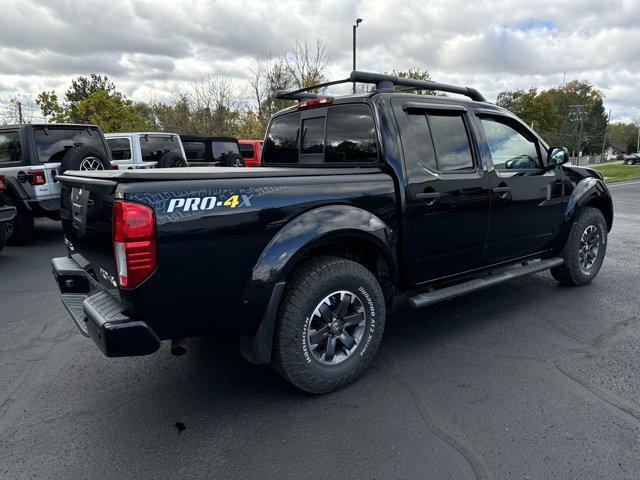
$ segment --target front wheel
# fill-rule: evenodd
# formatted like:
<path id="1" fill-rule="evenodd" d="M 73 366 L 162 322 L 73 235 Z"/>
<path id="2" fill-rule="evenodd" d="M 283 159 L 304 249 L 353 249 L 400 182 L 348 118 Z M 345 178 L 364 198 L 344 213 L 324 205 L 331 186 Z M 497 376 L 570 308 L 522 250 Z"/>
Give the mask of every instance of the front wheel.
<path id="1" fill-rule="evenodd" d="M 584 285 L 590 283 L 596 277 L 603 263 L 606 251 L 607 241 L 607 227 L 605 219 L 601 211 L 592 207 L 585 207 L 577 216 L 566 244 L 561 255 L 564 260 L 564 265 L 550 269 L 553 277 L 560 282 L 567 285 Z"/>
<path id="2" fill-rule="evenodd" d="M 282 302 L 276 326 L 273 362 L 275 368 L 285 379 L 302 390 L 311 393 L 325 393 L 339 388 L 355 380 L 367 367 L 375 355 L 382 337 L 385 321 L 385 300 L 380 286 L 374 275 L 361 264 L 338 257 L 324 257 L 310 263 L 297 272 L 289 283 Z"/>

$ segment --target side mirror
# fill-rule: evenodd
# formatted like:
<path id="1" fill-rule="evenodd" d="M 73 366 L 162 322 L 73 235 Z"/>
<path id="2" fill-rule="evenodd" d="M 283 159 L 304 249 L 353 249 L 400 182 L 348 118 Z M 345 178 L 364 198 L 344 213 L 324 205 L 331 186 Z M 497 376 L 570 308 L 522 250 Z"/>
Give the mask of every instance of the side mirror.
<path id="1" fill-rule="evenodd" d="M 549 147 L 548 161 L 547 162 L 550 167 L 555 167 L 566 163 L 570 160 L 568 149 L 565 147 Z"/>

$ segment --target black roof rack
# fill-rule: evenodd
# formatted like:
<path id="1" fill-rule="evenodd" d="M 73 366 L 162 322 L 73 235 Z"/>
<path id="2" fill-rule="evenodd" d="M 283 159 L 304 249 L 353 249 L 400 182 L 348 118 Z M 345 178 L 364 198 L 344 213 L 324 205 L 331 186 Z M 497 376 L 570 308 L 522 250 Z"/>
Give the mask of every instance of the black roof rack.
<path id="1" fill-rule="evenodd" d="M 281 90 L 276 90 L 276 98 L 280 99 L 295 100 L 304 100 L 317 98 L 324 95 L 309 92 L 309 90 L 313 90 L 327 87 L 333 85 L 345 83 L 359 83 L 376 84 L 376 91 L 387 91 L 392 90 L 396 86 L 403 86 L 412 87 L 418 89 L 425 89 L 460 94 L 466 96 L 475 101 L 486 102 L 485 97 L 477 90 L 473 88 L 440 83 L 429 80 L 419 80 L 378 73 L 356 71 L 352 71 L 349 77 L 345 79 L 319 84 L 288 92 Z"/>

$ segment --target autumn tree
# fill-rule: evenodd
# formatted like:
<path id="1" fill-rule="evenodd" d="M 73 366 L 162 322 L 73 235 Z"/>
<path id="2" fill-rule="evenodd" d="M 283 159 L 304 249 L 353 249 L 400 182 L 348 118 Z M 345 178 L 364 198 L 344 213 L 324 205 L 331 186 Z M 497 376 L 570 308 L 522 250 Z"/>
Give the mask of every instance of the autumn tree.
<path id="1" fill-rule="evenodd" d="M 71 81 L 71 85 L 64 95 L 64 102 L 60 103 L 56 91 L 42 91 L 35 100 L 47 121 L 62 123 L 80 123 L 95 124 L 101 126 L 105 132 L 113 132 L 131 130 L 143 130 L 151 127 L 145 104 L 135 103 L 124 96 L 106 76 L 92 74 L 88 77 L 79 77 Z"/>

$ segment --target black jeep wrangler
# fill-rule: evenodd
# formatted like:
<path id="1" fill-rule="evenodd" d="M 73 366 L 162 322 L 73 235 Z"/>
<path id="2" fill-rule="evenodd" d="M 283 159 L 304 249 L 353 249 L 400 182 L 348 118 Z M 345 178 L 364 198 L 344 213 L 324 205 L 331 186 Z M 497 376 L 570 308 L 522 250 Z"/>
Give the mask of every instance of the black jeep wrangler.
<path id="1" fill-rule="evenodd" d="M 62 298 L 78 328 L 108 356 L 144 355 L 157 351 L 162 340 L 172 340 L 175 353 L 184 351 L 183 338 L 225 332 L 241 334 L 240 351 L 253 363 L 272 363 L 285 379 L 307 392 L 322 393 L 341 387 L 357 378 L 371 362 L 382 339 L 387 313 L 397 299 L 402 299 L 416 309 L 547 269 L 561 283 L 581 286 L 594 280 L 604 260 L 613 214 L 611 197 L 600 172 L 566 165 L 570 155 L 564 147 L 551 147 L 514 114 L 489 103 L 475 89 L 355 71 L 344 81 L 376 84 L 376 91 L 336 97 L 299 91 L 278 93 L 279 98 L 298 100 L 298 104 L 273 116 L 264 143 L 263 168 L 201 168 L 136 171 L 73 172 L 61 176 L 63 224 L 69 256 L 53 259 L 53 271 L 62 293 Z M 397 92 L 395 85 L 462 94 L 466 99 Z M 312 87 L 319 90 L 339 81 Z"/>

